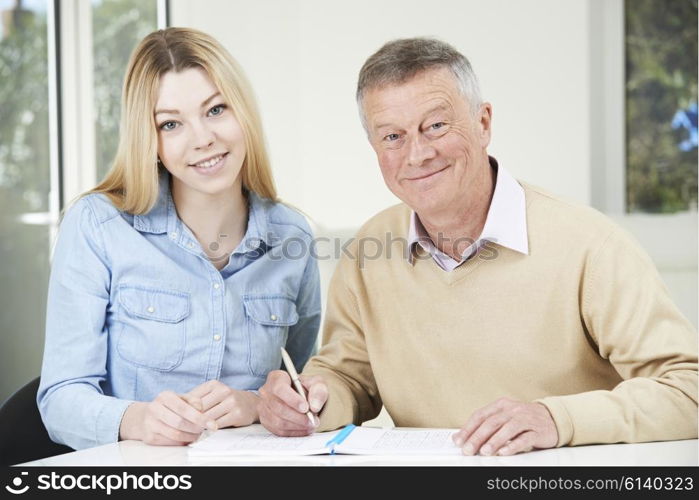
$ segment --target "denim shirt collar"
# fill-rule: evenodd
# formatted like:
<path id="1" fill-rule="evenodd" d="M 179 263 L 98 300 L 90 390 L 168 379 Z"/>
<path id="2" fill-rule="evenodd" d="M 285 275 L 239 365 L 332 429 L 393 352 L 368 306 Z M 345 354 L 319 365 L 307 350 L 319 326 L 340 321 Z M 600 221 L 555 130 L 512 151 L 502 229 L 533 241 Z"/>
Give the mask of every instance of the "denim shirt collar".
<path id="1" fill-rule="evenodd" d="M 178 217 L 170 189 L 170 174 L 163 169 L 159 174 L 159 194 L 156 203 L 150 211 L 145 214 L 134 216 L 134 228 L 140 232 L 159 234 L 168 233 L 174 237 L 182 233 L 181 228 L 184 225 Z M 254 250 L 263 245 L 270 248 L 276 245 L 280 240 L 274 232 L 268 222 L 268 202 L 252 191 L 248 191 L 249 211 L 247 230 L 244 237 L 235 253 L 239 253 L 240 249 Z"/>

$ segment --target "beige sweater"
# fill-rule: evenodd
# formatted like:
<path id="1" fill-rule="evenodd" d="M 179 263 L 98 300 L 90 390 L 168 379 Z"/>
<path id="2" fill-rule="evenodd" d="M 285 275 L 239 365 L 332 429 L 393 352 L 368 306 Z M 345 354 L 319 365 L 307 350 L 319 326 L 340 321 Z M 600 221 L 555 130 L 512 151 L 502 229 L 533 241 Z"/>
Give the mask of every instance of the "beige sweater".
<path id="1" fill-rule="evenodd" d="M 695 331 L 672 302 L 651 260 L 631 237 L 599 212 L 559 200 L 524 183 L 530 255 L 524 255 L 490 242 L 479 254 L 448 274 L 427 255 L 420 253 L 411 265 L 404 256 L 410 209 L 402 204 L 383 211 L 365 224 L 348 250 L 355 258 L 342 257 L 331 283 L 321 352 L 307 363 L 304 373 L 323 375 L 329 387 L 330 397 L 320 417 L 322 431 L 375 418 L 383 403 L 397 426 L 460 428 L 474 411 L 503 396 L 546 404 L 554 419 L 559 433 L 558 445 L 682 439 L 697 437 L 697 340 Z M 388 240 L 394 243 L 376 259 L 377 242 Z"/>

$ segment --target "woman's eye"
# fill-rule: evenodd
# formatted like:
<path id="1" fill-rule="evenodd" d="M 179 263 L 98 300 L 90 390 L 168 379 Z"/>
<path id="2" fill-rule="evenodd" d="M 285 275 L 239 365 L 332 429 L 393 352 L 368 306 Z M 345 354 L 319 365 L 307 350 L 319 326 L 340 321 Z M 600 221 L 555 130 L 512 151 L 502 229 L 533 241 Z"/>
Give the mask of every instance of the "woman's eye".
<path id="1" fill-rule="evenodd" d="M 176 126 L 176 122 L 170 121 L 162 123 L 159 128 L 162 130 L 167 131 L 173 130 Z"/>
<path id="2" fill-rule="evenodd" d="M 226 106 L 222 104 L 212 107 L 209 111 L 209 115 L 211 116 L 215 116 L 219 115 L 223 112 L 226 107 Z"/>

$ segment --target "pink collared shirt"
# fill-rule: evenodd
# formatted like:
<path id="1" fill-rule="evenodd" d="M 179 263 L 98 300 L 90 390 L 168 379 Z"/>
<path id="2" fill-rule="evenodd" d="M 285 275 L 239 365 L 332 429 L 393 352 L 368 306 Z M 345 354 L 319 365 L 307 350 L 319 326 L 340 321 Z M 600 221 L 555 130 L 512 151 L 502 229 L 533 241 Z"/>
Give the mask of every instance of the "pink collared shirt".
<path id="1" fill-rule="evenodd" d="M 496 160 L 490 156 L 491 167 L 496 169 L 496 178 L 495 187 L 483 230 L 479 238 L 464 251 L 461 260 L 456 260 L 444 253 L 436 247 L 419 219 L 418 215 L 413 211 L 411 215 L 408 237 L 409 259 L 412 264 L 414 244 L 418 244 L 427 252 L 443 270 L 450 272 L 477 253 L 480 248 L 487 242 L 492 242 L 524 254 L 528 256 L 528 244 L 526 218 L 526 202 L 523 188 L 509 173 L 506 169 L 499 167 Z"/>

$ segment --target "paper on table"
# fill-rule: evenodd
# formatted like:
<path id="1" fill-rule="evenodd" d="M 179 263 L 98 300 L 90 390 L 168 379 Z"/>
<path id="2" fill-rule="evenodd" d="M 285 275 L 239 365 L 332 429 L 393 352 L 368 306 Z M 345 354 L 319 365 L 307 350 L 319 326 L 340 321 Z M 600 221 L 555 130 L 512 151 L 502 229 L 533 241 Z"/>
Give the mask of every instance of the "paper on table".
<path id="1" fill-rule="evenodd" d="M 252 427 L 219 430 L 190 445 L 190 456 L 262 455 L 314 455 L 331 453 L 333 450 L 326 444 L 341 431 L 318 433 L 305 437 L 279 437 L 267 432 L 260 424 Z M 383 429 L 364 427 L 356 427 L 341 443 L 335 446 L 334 452 L 340 454 L 373 455 L 459 455 L 461 450 L 452 443 L 451 436 L 457 429 L 421 429 L 417 430 Z"/>
<path id="2" fill-rule="evenodd" d="M 335 449 L 336 453 L 370 455 L 461 455 L 461 450 L 452 441 L 451 436 L 458 429 L 423 429 L 415 430 L 393 429 L 381 429 L 365 427 L 359 427 L 353 432 Z"/>
<path id="3" fill-rule="evenodd" d="M 330 452 L 325 446 L 339 431 L 319 433 L 304 437 L 280 437 L 272 434 L 259 425 L 247 427 L 224 429 L 213 432 L 190 445 L 189 454 L 193 456 L 259 455 L 316 455 Z"/>

